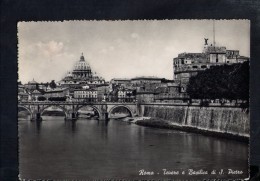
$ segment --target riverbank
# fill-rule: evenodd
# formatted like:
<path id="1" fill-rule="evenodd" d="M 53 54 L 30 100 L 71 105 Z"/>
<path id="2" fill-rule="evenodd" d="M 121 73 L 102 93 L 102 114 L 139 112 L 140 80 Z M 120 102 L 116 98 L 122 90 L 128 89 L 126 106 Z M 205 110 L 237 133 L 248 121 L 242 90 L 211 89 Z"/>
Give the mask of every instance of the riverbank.
<path id="1" fill-rule="evenodd" d="M 220 132 L 210 131 L 205 129 L 201 129 L 194 127 L 189 126 L 185 126 L 174 124 L 170 121 L 165 120 L 157 118 L 140 118 L 138 119 L 134 119 L 136 120 L 132 122 L 134 123 L 141 126 L 152 127 L 156 128 L 171 129 L 183 131 L 188 132 L 197 133 L 209 136 L 226 138 L 244 142 L 249 142 L 249 137 L 242 136 L 229 133 Z"/>

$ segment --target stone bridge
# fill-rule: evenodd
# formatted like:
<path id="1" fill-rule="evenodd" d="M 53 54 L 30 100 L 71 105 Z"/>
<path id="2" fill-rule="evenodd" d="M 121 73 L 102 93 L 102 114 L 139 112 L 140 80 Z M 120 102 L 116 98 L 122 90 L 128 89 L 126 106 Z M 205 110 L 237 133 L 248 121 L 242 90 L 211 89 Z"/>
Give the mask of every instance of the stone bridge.
<path id="1" fill-rule="evenodd" d="M 58 108 L 62 110 L 64 112 L 66 121 L 67 120 L 73 120 L 77 119 L 78 112 L 81 108 L 85 107 L 89 107 L 93 108 L 94 111 L 97 112 L 100 120 L 106 120 L 111 117 L 111 114 L 114 109 L 119 107 L 123 107 L 127 109 L 130 114 L 131 117 L 138 115 L 137 103 L 127 102 L 123 103 L 119 102 L 97 102 L 93 103 L 73 102 L 59 102 L 43 101 L 41 102 L 19 102 L 18 104 L 18 108 L 27 110 L 30 114 L 31 118 L 31 120 L 41 120 L 41 117 L 43 113 L 46 109 L 51 107 L 54 108 Z"/>

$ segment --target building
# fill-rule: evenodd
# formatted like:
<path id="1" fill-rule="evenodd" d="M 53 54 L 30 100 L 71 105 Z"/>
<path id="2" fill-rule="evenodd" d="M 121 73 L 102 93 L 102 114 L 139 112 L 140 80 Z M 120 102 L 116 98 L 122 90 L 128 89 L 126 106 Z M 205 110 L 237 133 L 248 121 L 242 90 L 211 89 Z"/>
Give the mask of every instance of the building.
<path id="1" fill-rule="evenodd" d="M 23 85 L 18 85 L 18 101 L 28 101 L 29 97 L 29 94 L 25 88 L 25 86 Z"/>
<path id="2" fill-rule="evenodd" d="M 112 89 L 117 89 L 115 88 L 121 87 L 127 89 L 132 89 L 134 88 L 132 82 L 131 84 L 131 79 L 121 78 L 115 78 L 111 80 L 110 83 Z"/>
<path id="3" fill-rule="evenodd" d="M 43 96 L 44 93 L 36 89 L 34 90 L 30 93 L 31 97 L 31 98 L 33 101 L 37 101 L 39 99 L 37 98 Z"/>
<path id="4" fill-rule="evenodd" d="M 47 90 L 49 86 L 47 83 L 39 83 L 38 86 L 38 88 L 43 90 Z"/>
<path id="5" fill-rule="evenodd" d="M 136 99 L 135 98 L 134 90 L 124 88 L 120 88 L 122 89 L 119 89 L 117 94 L 118 96 L 118 101 L 121 102 L 132 102 Z"/>
<path id="6" fill-rule="evenodd" d="M 89 88 L 91 89 L 75 89 L 74 92 L 74 99 L 78 100 L 76 101 L 92 102 L 97 102 L 97 90 L 93 89 Z"/>
<path id="7" fill-rule="evenodd" d="M 160 83 L 162 82 L 162 78 L 155 77 L 151 76 L 143 76 L 141 77 L 132 78 L 131 80 L 131 83 L 135 85 L 142 85 L 146 83 L 150 83 L 148 84 L 155 83 Z"/>
<path id="8" fill-rule="evenodd" d="M 60 81 L 58 83 L 59 86 L 65 87 L 69 87 L 78 88 L 82 85 L 97 85 L 104 84 L 105 82 L 105 80 L 101 77 L 97 76 L 95 72 L 93 72 L 89 64 L 85 59 L 82 52 L 82 56 L 81 54 L 80 59 L 74 66 L 74 70 L 73 68 L 72 72 L 68 72 L 66 76 Z"/>
<path id="9" fill-rule="evenodd" d="M 80 82 L 76 80 L 74 80 L 73 75 L 72 76 L 71 72 L 68 72 L 67 74 L 61 81 L 57 82 L 57 85 L 61 87 L 77 88 L 81 87 Z"/>
<path id="10" fill-rule="evenodd" d="M 123 84 L 127 84 L 131 83 L 131 79 L 121 78 L 115 78 L 111 80 L 110 83 L 113 84 L 118 84 L 116 85 Z"/>
<path id="11" fill-rule="evenodd" d="M 154 102 L 154 92 L 137 92 L 136 94 L 136 98 L 137 102 L 142 103 L 144 103 L 149 102 L 147 103 L 151 102 Z"/>
<path id="12" fill-rule="evenodd" d="M 44 91 L 44 97 L 48 99 L 49 98 L 53 97 L 57 98 L 55 97 L 61 97 L 59 98 L 64 97 L 70 96 L 69 95 L 69 89 L 67 88 L 58 88 L 54 89 L 51 89 Z"/>
<path id="13" fill-rule="evenodd" d="M 24 88 L 31 90 L 35 90 L 37 88 L 38 84 L 38 82 L 36 82 L 33 78 L 33 80 L 28 82 L 28 83 L 24 85 Z"/>
<path id="14" fill-rule="evenodd" d="M 25 86 L 20 84 L 20 86 L 18 83 L 18 93 L 24 93 L 26 89 L 25 90 Z"/>
<path id="15" fill-rule="evenodd" d="M 104 100 L 111 102 L 118 102 L 118 89 L 114 89 L 110 92 L 108 93 L 110 94 L 106 95 L 106 99 Z"/>
<path id="16" fill-rule="evenodd" d="M 74 70 L 73 68 L 72 74 L 73 78 L 81 80 L 83 79 L 86 80 L 90 80 L 92 77 L 93 76 L 92 71 L 89 64 L 85 61 L 85 59 L 83 55 L 83 52 L 82 54 L 79 61 L 74 65 Z"/>
<path id="17" fill-rule="evenodd" d="M 220 47 L 216 46 L 208 45 L 206 40 L 205 44 L 204 49 L 202 53 L 182 53 L 177 56 L 179 57 L 174 58 L 173 61 L 173 77 L 175 81 L 175 82 L 179 83 L 182 88 L 183 93 L 184 92 L 186 91 L 186 87 L 188 83 L 191 76 L 195 76 L 198 72 L 203 71 L 214 66 L 222 65 L 227 64 L 242 63 L 246 61 L 250 61 L 248 57 L 240 56 L 239 54 L 239 50 L 227 50 L 226 47 Z"/>
<path id="18" fill-rule="evenodd" d="M 29 100 L 29 94 L 25 92 L 19 92 L 18 95 L 18 101 L 25 102 Z"/>
<path id="19" fill-rule="evenodd" d="M 102 85 L 97 87 L 96 86 L 97 94 L 97 100 L 98 102 L 102 101 L 106 101 L 106 99 L 110 91 L 110 86 L 108 85 Z"/>
<path id="20" fill-rule="evenodd" d="M 166 87 L 158 87 L 155 91 L 155 93 L 154 98 L 155 102 L 172 102 L 176 103 L 185 102 L 189 100 L 189 95 L 188 97 L 187 93 L 183 93 L 181 90 L 181 87 L 176 83 L 168 83 Z"/>

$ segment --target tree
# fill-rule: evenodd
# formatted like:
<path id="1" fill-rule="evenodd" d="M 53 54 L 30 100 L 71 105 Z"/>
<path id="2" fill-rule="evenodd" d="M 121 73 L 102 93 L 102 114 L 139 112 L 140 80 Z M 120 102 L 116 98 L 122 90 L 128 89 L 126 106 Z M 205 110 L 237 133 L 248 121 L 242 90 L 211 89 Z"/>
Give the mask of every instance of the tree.
<path id="1" fill-rule="evenodd" d="M 56 88 L 56 84 L 54 80 L 52 80 L 49 84 L 49 86 L 53 89 L 55 89 Z"/>
<path id="2" fill-rule="evenodd" d="M 191 77 L 189 83 L 187 87 L 187 93 L 190 95 L 191 99 L 224 99 L 235 100 L 239 99 L 249 101 L 249 62 L 245 62 L 241 65 L 240 63 L 236 64 L 219 66 L 215 66 L 211 68 L 204 71 L 200 72 L 195 76 Z"/>
<path id="3" fill-rule="evenodd" d="M 39 98 L 38 96 L 38 101 L 45 101 L 46 99 L 46 97 L 40 96 Z"/>
<path id="4" fill-rule="evenodd" d="M 135 95 L 136 97 L 136 89 L 134 89 L 132 93 L 134 97 Z"/>
<path id="5" fill-rule="evenodd" d="M 66 97 L 51 97 L 47 99 L 50 101 L 66 101 Z"/>

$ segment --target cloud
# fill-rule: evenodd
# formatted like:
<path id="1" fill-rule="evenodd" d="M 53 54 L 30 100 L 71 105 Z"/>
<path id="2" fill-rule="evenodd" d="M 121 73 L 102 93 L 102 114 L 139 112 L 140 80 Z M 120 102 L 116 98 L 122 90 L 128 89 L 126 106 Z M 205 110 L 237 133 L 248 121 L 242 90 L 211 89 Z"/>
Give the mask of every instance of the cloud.
<path id="1" fill-rule="evenodd" d="M 166 51 L 172 52 L 173 51 L 177 48 L 173 46 L 167 46 L 163 49 Z"/>
<path id="2" fill-rule="evenodd" d="M 36 45 L 37 50 L 39 53 L 44 55 L 48 57 L 48 58 L 52 58 L 53 56 L 57 56 L 62 53 L 64 46 L 65 45 L 61 42 L 57 42 L 52 40 L 53 41 L 45 42 L 47 43 L 40 42 L 39 41 Z"/>
<path id="3" fill-rule="evenodd" d="M 136 33 L 132 33 L 131 36 L 133 39 L 138 39 L 139 37 L 140 36 Z"/>
<path id="4" fill-rule="evenodd" d="M 109 49 L 111 51 L 113 51 L 115 49 L 114 46 L 110 46 Z"/>
<path id="5" fill-rule="evenodd" d="M 51 40 L 46 42 L 39 41 L 34 43 L 21 42 L 19 45 L 19 80 L 26 82 L 32 79 L 32 77 L 36 79 L 34 80 L 41 81 L 60 80 L 64 75 L 68 71 L 70 71 L 76 61 L 78 61 L 80 55 L 76 56 L 72 53 L 66 51 L 65 43 Z M 41 74 L 37 73 L 41 71 Z"/>
<path id="6" fill-rule="evenodd" d="M 105 54 L 107 53 L 107 49 L 106 48 L 102 48 L 100 51 L 100 53 Z"/>
<path id="7" fill-rule="evenodd" d="M 166 21 L 116 21 L 112 22 L 88 21 L 74 22 L 76 21 L 64 22 L 36 22 L 38 23 L 27 22 L 19 23 L 18 29 L 19 71 L 19 78 L 25 82 L 33 79 L 40 81 L 60 80 L 65 73 L 73 68 L 73 64 L 79 60 L 80 54 L 82 52 L 86 53 L 85 58 L 96 71 L 107 79 L 115 77 L 132 77 L 142 75 L 158 75 L 172 79 L 172 59 L 182 52 L 201 52 L 203 48 L 204 40 L 203 38 L 212 36 L 212 21 L 181 21 L 168 20 Z M 216 33 L 219 44 L 224 45 L 231 49 L 239 49 L 242 55 L 249 55 L 250 30 L 249 21 L 236 21 L 232 20 L 228 21 L 217 22 L 216 27 L 220 27 Z"/>
<path id="8" fill-rule="evenodd" d="M 114 51 L 115 47 L 114 46 L 110 46 L 107 48 L 102 48 L 99 52 L 103 54 L 106 54 L 112 51 Z"/>

